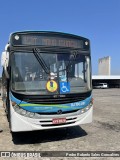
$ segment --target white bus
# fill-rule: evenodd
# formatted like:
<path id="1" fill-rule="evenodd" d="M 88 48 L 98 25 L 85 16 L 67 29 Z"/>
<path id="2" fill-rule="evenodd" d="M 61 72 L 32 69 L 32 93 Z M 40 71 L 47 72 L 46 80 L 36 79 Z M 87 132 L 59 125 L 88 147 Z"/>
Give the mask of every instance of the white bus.
<path id="1" fill-rule="evenodd" d="M 6 111 L 11 131 L 14 132 L 30 131 L 37 130 L 41 130 L 79 125 L 92 122 L 92 115 L 93 107 L 92 96 L 91 73 L 91 65 L 90 42 L 88 39 L 75 35 L 57 32 L 39 31 L 24 31 L 22 32 L 16 32 L 11 34 L 9 40 L 8 44 L 6 45 L 5 50 L 2 54 L 1 62 L 3 67 L 2 81 L 4 90 L 3 97 L 4 104 L 6 107 Z"/>

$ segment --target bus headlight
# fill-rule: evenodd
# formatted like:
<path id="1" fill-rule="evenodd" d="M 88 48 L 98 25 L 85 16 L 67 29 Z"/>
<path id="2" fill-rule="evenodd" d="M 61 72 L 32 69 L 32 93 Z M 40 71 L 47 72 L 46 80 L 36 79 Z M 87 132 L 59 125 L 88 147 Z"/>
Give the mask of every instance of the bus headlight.
<path id="1" fill-rule="evenodd" d="M 93 105 L 92 101 L 91 103 L 90 101 L 89 105 L 84 108 L 79 110 L 79 114 L 82 114 L 88 111 Z"/>
<path id="2" fill-rule="evenodd" d="M 27 111 L 27 110 L 22 109 L 19 105 L 14 102 L 12 102 L 12 105 L 15 111 L 16 112 L 21 115 L 26 117 L 33 118 L 35 115 L 35 113 Z"/>
<path id="3" fill-rule="evenodd" d="M 27 111 L 26 110 L 22 110 L 21 113 L 22 115 L 26 115 L 27 113 Z"/>
<path id="4" fill-rule="evenodd" d="M 16 106 L 13 106 L 16 112 L 20 110 L 20 107 L 18 105 L 14 105 Z"/>
<path id="5" fill-rule="evenodd" d="M 29 114 L 30 119 L 31 117 L 32 119 L 35 115 L 35 113 L 31 112 Z"/>

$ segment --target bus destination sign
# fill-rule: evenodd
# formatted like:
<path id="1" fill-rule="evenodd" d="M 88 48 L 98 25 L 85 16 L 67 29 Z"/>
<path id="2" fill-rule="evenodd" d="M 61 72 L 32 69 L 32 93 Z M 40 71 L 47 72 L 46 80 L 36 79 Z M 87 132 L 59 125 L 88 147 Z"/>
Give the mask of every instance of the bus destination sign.
<path id="1" fill-rule="evenodd" d="M 85 40 L 81 39 L 71 38 L 62 37 L 52 36 L 34 35 L 14 35 L 14 40 L 12 40 L 13 44 L 14 45 L 18 46 L 18 45 L 22 46 L 20 45 L 25 46 L 44 46 L 53 47 L 51 46 L 56 47 L 63 47 L 78 48 L 86 48 L 85 44 Z"/>
<path id="2" fill-rule="evenodd" d="M 51 46 L 66 47 L 81 48 L 82 48 L 82 41 L 78 40 L 70 39 L 66 38 L 50 37 L 46 36 L 48 37 L 42 36 L 22 36 L 22 44 L 25 45 L 36 45 L 47 46 Z"/>

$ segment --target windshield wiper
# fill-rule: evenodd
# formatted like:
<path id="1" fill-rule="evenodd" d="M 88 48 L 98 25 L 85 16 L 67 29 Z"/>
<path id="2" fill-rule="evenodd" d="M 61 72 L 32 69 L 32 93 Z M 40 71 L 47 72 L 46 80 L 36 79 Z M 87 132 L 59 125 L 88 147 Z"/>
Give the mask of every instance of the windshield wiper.
<path id="1" fill-rule="evenodd" d="M 42 57 L 40 53 L 40 50 L 38 48 L 34 48 L 33 51 L 34 56 L 35 56 L 39 63 L 46 73 L 46 74 L 50 74 L 50 69 L 45 62 Z"/>

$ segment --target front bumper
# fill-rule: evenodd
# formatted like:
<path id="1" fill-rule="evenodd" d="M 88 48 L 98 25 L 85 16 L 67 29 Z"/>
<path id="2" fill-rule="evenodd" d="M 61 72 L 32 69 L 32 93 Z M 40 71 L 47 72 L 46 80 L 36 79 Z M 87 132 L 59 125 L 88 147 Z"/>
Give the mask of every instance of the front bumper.
<path id="1" fill-rule="evenodd" d="M 56 128 L 69 127 L 83 124 L 90 123 L 92 122 L 93 106 L 88 110 L 88 111 L 82 114 L 79 114 L 79 111 L 73 112 L 75 113 L 70 113 L 58 115 L 40 115 L 40 118 L 38 119 L 36 119 L 25 117 L 15 112 L 13 108 L 11 106 L 11 131 L 14 132 L 30 131 L 39 130 L 51 129 Z M 52 124 L 52 119 L 54 118 L 66 118 L 66 123 L 60 124 Z"/>

